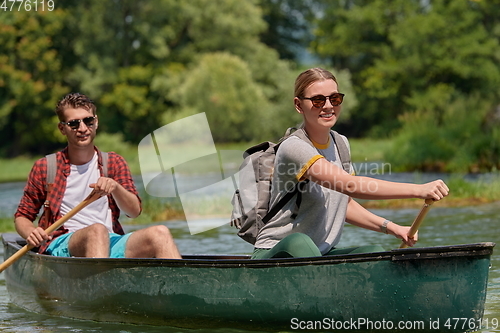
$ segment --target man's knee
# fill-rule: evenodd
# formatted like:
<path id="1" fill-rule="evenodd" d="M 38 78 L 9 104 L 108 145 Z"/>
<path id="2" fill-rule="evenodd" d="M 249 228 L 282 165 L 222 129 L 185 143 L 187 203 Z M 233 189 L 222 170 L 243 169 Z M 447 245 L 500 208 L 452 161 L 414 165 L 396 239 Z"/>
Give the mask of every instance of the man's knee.
<path id="1" fill-rule="evenodd" d="M 157 225 L 148 228 L 148 231 L 151 236 L 155 238 L 165 239 L 169 239 L 173 238 L 169 228 L 163 225 Z"/>
<path id="2" fill-rule="evenodd" d="M 107 236 L 109 235 L 109 231 L 108 230 L 104 225 L 99 223 L 95 223 L 81 230 L 83 230 L 92 235 L 103 235 Z"/>
<path id="3" fill-rule="evenodd" d="M 83 228 L 78 230 L 74 232 L 74 236 L 75 234 L 78 238 L 82 237 L 84 238 L 95 237 L 109 237 L 109 232 L 107 228 L 102 224 L 98 223 L 96 223 Z"/>
<path id="4" fill-rule="evenodd" d="M 69 251 L 72 256 L 83 257 L 105 257 L 109 256 L 109 233 L 107 228 L 101 224 L 94 224 L 74 232 L 68 244 Z"/>

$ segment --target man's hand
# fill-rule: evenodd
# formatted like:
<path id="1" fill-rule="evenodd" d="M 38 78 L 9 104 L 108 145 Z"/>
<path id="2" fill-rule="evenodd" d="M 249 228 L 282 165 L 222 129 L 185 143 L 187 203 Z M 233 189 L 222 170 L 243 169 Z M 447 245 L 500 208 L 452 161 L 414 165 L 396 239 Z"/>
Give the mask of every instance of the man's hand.
<path id="1" fill-rule="evenodd" d="M 40 227 L 35 227 L 32 231 L 28 236 L 26 240 L 28 244 L 34 247 L 39 247 L 44 242 L 52 239 L 52 236 L 48 235 L 45 231 L 45 230 Z"/>
<path id="2" fill-rule="evenodd" d="M 93 188 L 98 195 L 102 196 L 106 196 L 111 194 L 117 189 L 118 185 L 118 183 L 114 180 L 110 178 L 104 177 L 100 177 L 97 182 L 89 185 L 89 187 Z"/>

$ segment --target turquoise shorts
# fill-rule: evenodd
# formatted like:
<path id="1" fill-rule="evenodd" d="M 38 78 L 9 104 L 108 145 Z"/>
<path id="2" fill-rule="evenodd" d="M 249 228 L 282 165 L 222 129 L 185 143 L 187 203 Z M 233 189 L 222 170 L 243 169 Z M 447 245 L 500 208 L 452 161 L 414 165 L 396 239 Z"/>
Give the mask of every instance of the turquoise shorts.
<path id="1" fill-rule="evenodd" d="M 69 243 L 70 239 L 74 232 L 59 236 L 50 243 L 45 252 L 46 253 L 53 256 L 66 257 L 71 257 L 69 250 Z M 124 258 L 125 254 L 126 244 L 128 239 L 132 233 L 129 233 L 125 235 L 121 235 L 114 233 L 110 233 L 110 258 Z"/>

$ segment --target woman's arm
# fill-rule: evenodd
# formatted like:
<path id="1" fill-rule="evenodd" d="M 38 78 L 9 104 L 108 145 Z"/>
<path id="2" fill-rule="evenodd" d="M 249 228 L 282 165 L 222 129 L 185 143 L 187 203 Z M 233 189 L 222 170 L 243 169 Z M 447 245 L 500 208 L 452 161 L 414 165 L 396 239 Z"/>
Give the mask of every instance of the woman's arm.
<path id="1" fill-rule="evenodd" d="M 350 198 L 347 210 L 346 219 L 347 222 L 353 225 L 374 231 L 383 232 L 382 227 L 385 220 L 383 217 L 378 216 L 367 210 L 354 200 Z M 404 241 L 407 246 L 412 246 L 418 241 L 418 233 L 413 238 L 409 238 L 408 235 L 411 227 L 401 226 L 391 221 L 386 225 L 388 235 L 390 234 Z"/>
<path id="2" fill-rule="evenodd" d="M 368 177 L 350 175 L 334 164 L 321 157 L 311 165 L 304 175 L 305 177 L 318 184 L 331 189 L 359 199 L 393 199 L 410 198 L 433 199 L 437 201 L 448 195 L 449 189 L 442 180 L 438 180 L 423 184 L 399 183 L 380 180 Z"/>

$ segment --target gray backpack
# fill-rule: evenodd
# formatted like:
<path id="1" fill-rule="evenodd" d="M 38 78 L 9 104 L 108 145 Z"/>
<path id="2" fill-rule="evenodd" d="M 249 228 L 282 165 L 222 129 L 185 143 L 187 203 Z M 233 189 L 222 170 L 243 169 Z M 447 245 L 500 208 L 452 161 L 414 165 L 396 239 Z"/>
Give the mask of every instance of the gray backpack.
<path id="1" fill-rule="evenodd" d="M 301 203 L 301 195 L 305 185 L 309 180 L 300 181 L 291 189 L 286 194 L 275 206 L 269 207 L 271 188 L 271 184 L 276 154 L 281 143 L 287 138 L 293 135 L 313 145 L 305 133 L 303 129 L 289 128 L 285 135 L 278 143 L 264 142 L 247 149 L 244 154 L 244 160 L 239 169 L 239 187 L 235 192 L 232 199 L 233 210 L 231 217 L 231 226 L 235 226 L 238 230 L 237 234 L 246 241 L 252 244 L 255 244 L 258 233 L 261 228 L 284 207 L 286 203 L 296 196 L 296 203 L 294 211 L 292 213 L 292 218 L 295 218 Z M 345 171 L 350 173 L 351 162 L 348 147 L 338 133 L 332 130 L 331 134 L 339 152 L 341 162 Z"/>

